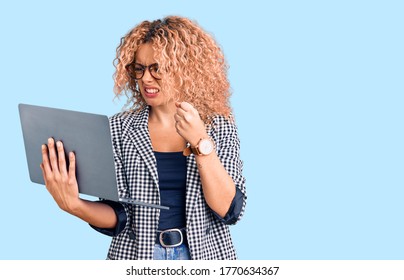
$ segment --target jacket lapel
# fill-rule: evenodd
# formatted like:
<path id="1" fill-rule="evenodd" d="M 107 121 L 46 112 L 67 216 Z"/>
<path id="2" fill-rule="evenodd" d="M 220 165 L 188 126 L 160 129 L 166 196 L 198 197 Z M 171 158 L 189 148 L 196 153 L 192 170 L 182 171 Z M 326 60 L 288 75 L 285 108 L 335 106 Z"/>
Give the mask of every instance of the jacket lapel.
<path id="1" fill-rule="evenodd" d="M 147 107 L 138 114 L 134 114 L 132 118 L 126 118 L 126 120 L 123 124 L 123 136 L 131 139 L 133 143 L 135 148 L 140 155 L 144 161 L 157 187 L 158 185 L 158 177 L 156 161 L 152 148 L 150 137 L 148 129 L 148 125 L 149 107 Z"/>
<path id="2" fill-rule="evenodd" d="M 187 159 L 187 172 L 186 205 L 186 219 L 187 225 L 190 225 L 191 220 L 194 213 L 197 208 L 196 203 L 199 199 L 198 199 L 201 195 L 201 188 L 199 174 L 196 163 L 195 158 L 193 154 L 190 154 Z"/>

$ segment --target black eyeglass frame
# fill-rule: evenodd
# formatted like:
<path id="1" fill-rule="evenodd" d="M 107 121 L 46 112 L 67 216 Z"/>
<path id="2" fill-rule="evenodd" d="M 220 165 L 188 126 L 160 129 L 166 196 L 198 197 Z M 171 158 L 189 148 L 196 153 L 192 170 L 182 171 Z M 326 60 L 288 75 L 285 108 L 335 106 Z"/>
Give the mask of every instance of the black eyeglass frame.
<path id="1" fill-rule="evenodd" d="M 154 63 L 149 65 L 144 65 L 134 62 L 125 66 L 125 68 L 127 71 L 130 77 L 136 80 L 142 79 L 147 68 L 152 77 L 157 80 L 159 80 L 162 78 L 160 77 L 156 77 L 154 73 L 158 72 L 158 67 L 159 69 L 158 63 Z M 136 71 L 132 70 L 129 69 L 131 68 L 134 67 L 132 68 L 138 67 L 142 69 L 142 73 L 140 77 L 136 77 Z M 151 70 L 154 66 L 156 69 L 157 70 L 153 71 Z M 134 74 L 133 76 L 133 72 L 135 72 Z"/>

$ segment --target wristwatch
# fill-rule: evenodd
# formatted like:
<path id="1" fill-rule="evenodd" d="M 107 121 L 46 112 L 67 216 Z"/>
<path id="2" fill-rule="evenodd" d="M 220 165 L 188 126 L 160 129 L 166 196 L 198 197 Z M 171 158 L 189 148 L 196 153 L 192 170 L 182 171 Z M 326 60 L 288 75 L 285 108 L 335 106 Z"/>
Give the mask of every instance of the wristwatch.
<path id="1" fill-rule="evenodd" d="M 212 140 L 208 138 L 201 138 L 198 143 L 195 147 L 190 146 L 185 149 L 183 154 L 186 156 L 187 156 L 192 153 L 196 155 L 208 155 L 212 152 L 214 148 L 214 144 Z"/>

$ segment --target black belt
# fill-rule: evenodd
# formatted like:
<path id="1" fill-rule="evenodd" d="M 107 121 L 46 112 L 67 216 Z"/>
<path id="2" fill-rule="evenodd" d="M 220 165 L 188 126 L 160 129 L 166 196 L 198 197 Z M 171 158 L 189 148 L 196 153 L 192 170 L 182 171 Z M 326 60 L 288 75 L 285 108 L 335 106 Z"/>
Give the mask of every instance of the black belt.
<path id="1" fill-rule="evenodd" d="M 162 246 L 167 248 L 172 247 L 176 247 L 182 244 L 187 244 L 186 232 L 185 228 L 181 229 L 168 229 L 163 231 L 157 230 L 156 243 Z"/>

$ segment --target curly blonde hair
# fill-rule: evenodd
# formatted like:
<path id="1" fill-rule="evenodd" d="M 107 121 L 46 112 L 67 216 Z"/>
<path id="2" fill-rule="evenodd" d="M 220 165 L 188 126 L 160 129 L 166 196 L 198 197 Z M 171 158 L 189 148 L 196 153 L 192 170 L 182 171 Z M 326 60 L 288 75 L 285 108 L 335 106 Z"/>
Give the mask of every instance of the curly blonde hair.
<path id="1" fill-rule="evenodd" d="M 213 38 L 194 22 L 186 18 L 175 16 L 169 16 L 162 20 L 144 21 L 128 32 L 122 39 L 117 49 L 114 64 L 116 70 L 114 74 L 114 92 L 117 98 L 124 94 L 128 97 L 127 107 L 138 112 L 145 107 L 146 103 L 139 91 L 136 80 L 131 78 L 126 70 L 126 66 L 135 60 L 137 50 L 143 44 L 150 43 L 154 51 L 154 57 L 159 66 L 159 70 L 162 77 L 161 84 L 164 93 L 169 95 L 175 100 L 189 102 L 197 109 L 203 121 L 208 124 L 214 115 L 229 117 L 231 113 L 230 102 L 230 86 L 227 76 L 227 66 L 223 53 Z"/>

